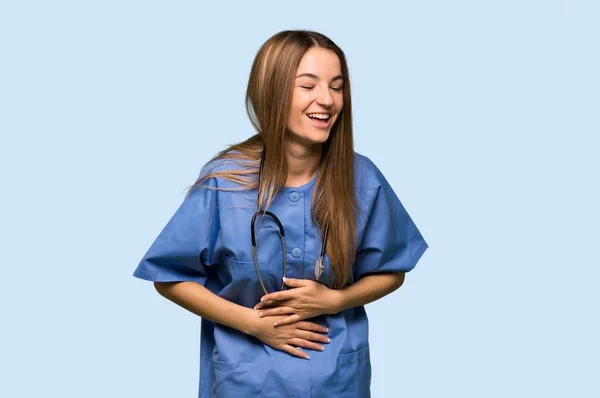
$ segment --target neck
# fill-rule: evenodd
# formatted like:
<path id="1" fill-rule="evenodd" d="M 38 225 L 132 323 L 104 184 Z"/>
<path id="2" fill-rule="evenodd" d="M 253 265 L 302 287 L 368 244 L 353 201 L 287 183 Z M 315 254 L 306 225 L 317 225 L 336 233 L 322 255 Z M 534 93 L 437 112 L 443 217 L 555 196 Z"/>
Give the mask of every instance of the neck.
<path id="1" fill-rule="evenodd" d="M 290 141 L 287 146 L 287 161 L 288 173 L 287 180 L 285 185 L 293 187 L 302 185 L 310 181 L 314 176 L 320 166 L 322 150 L 322 145 L 305 146 Z"/>

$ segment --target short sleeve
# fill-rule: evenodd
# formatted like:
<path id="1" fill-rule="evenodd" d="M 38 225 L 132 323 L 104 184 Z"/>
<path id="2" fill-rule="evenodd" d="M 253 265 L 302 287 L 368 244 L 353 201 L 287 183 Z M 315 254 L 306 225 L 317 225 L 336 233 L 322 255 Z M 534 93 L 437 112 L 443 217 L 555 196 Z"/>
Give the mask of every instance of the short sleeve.
<path id="1" fill-rule="evenodd" d="M 203 285 L 206 281 L 206 267 L 211 264 L 219 229 L 219 222 L 215 179 L 211 178 L 201 183 L 203 184 L 192 188 L 179 207 L 155 240 L 134 271 L 134 276 L 145 280 L 163 282 L 194 281 Z"/>
<path id="2" fill-rule="evenodd" d="M 409 272 L 414 268 L 428 246 L 420 232 L 386 179 L 377 168 L 373 179 L 377 184 L 374 190 L 374 198 L 369 202 L 373 203 L 368 210 L 368 217 L 365 230 L 358 248 L 354 274 L 354 281 L 367 274 L 379 272 Z"/>

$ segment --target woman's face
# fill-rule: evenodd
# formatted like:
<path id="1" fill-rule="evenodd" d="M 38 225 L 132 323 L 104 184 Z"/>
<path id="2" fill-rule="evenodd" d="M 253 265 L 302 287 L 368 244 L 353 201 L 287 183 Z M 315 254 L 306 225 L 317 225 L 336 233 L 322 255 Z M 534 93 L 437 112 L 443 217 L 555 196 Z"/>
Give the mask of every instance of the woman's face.
<path id="1" fill-rule="evenodd" d="M 343 104 L 343 95 L 342 91 L 343 81 L 339 59 L 333 51 L 318 47 L 312 47 L 305 54 L 301 60 L 296 73 L 291 105 L 287 126 L 288 130 L 288 138 L 298 143 L 305 145 L 321 144 L 327 141 L 332 127 L 340 114 Z"/>

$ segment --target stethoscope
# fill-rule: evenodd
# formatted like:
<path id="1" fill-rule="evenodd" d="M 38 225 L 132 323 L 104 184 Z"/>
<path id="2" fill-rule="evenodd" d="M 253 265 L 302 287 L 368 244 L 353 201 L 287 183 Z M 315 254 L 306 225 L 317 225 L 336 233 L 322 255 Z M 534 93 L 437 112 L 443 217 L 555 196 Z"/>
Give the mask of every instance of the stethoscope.
<path id="1" fill-rule="evenodd" d="M 286 271 L 287 267 L 286 256 L 285 233 L 283 225 L 277 216 L 273 213 L 260 208 L 258 208 L 251 220 L 251 239 L 254 264 L 259 281 L 265 294 L 269 294 L 262 279 L 258 265 L 255 231 L 255 221 L 257 217 L 261 215 L 271 217 L 277 225 L 279 234 L 281 239 L 281 243 L 283 256 L 283 268 L 282 273 L 284 279 L 286 276 Z M 321 250 L 320 255 L 315 262 L 314 273 L 316 280 L 319 280 L 324 271 L 324 259 L 326 248 L 328 233 L 328 223 L 326 223 L 323 234 Z M 258 182 L 257 207 L 260 196 L 260 181 L 262 173 L 265 155 L 265 151 L 263 150 L 259 167 Z M 285 284 L 283 281 L 279 290 L 284 290 Z"/>

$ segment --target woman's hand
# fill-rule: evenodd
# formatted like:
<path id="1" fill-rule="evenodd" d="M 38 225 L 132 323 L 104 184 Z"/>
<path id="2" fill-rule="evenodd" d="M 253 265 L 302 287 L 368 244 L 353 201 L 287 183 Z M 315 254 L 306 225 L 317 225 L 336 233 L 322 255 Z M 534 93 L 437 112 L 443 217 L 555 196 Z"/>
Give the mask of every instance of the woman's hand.
<path id="1" fill-rule="evenodd" d="M 254 309 L 261 310 L 258 316 L 265 317 L 287 315 L 279 318 L 273 322 L 273 326 L 278 326 L 289 325 L 302 320 L 308 319 L 325 314 L 333 314 L 339 312 L 340 300 L 340 291 L 331 289 L 320 283 L 306 279 L 299 279 L 285 278 L 284 283 L 293 289 L 271 293 L 266 295 L 261 298 L 261 302 L 256 305 Z"/>
<path id="2" fill-rule="evenodd" d="M 309 359 L 309 355 L 297 348 L 309 349 L 323 351 L 324 347 L 317 343 L 329 343 L 330 339 L 323 334 L 328 332 L 327 328 L 318 324 L 306 321 L 302 321 L 279 327 L 275 327 L 273 323 L 273 318 L 262 318 L 258 316 L 258 312 L 254 311 L 255 314 L 251 321 L 252 327 L 249 333 L 271 347 L 301 358 Z M 287 317 L 275 317 L 275 319 L 282 319 Z"/>

